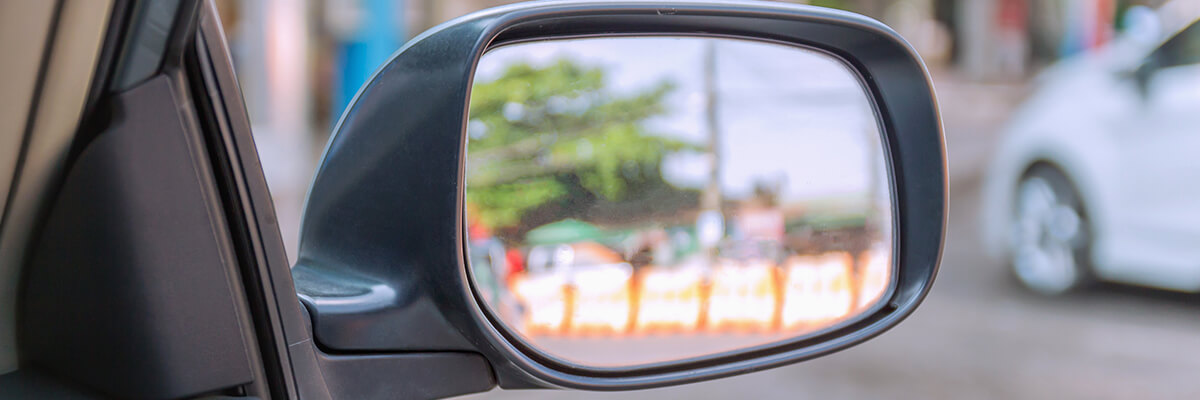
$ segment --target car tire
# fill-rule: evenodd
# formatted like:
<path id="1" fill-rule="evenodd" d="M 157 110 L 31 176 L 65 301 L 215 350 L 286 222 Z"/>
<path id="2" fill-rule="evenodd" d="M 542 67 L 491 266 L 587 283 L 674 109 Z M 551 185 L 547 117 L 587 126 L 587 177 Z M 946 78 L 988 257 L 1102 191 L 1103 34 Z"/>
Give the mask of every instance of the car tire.
<path id="1" fill-rule="evenodd" d="M 1091 227 L 1080 195 L 1068 178 L 1059 169 L 1042 164 L 1031 167 L 1018 183 L 1014 198 L 1009 251 L 1012 271 L 1019 282 L 1032 291 L 1045 295 L 1057 295 L 1081 288 L 1092 281 L 1090 260 L 1091 240 Z"/>

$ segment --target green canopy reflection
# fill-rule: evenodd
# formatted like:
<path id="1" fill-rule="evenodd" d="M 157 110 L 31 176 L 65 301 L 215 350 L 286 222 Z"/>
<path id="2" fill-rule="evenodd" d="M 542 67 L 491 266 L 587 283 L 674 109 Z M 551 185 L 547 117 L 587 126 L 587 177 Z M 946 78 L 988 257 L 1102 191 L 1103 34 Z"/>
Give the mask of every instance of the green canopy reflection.
<path id="1" fill-rule="evenodd" d="M 525 243 L 529 245 L 550 245 L 575 243 L 589 241 L 601 242 L 609 238 L 609 234 L 592 224 L 574 219 L 568 218 L 534 228 L 526 234 Z"/>

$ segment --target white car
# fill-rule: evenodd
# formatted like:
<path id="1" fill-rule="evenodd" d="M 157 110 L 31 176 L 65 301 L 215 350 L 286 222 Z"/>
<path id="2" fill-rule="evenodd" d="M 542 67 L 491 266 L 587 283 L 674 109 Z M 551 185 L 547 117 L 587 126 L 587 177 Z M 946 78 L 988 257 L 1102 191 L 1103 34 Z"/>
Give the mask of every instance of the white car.
<path id="1" fill-rule="evenodd" d="M 1018 280 L 1036 292 L 1056 295 L 1093 280 L 1112 281 L 1189 292 L 1200 292 L 1200 25 L 1193 17 L 1152 41 L 1126 36 L 1097 51 L 1061 62 L 1038 77 L 1039 88 L 1013 116 L 987 173 L 983 195 L 983 240 L 991 254 L 1009 261 Z"/>

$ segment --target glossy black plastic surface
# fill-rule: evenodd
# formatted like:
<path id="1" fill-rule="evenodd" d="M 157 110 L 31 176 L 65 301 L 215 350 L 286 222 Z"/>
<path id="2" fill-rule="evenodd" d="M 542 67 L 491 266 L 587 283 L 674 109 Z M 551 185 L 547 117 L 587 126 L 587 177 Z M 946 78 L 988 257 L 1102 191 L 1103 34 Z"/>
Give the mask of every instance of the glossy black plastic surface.
<path id="1" fill-rule="evenodd" d="M 690 382 L 779 366 L 841 350 L 883 332 L 913 312 L 930 288 L 940 259 L 947 204 L 945 149 L 931 84 L 921 61 L 899 35 L 878 22 L 850 13 L 774 3 L 710 2 L 582 2 L 531 3 L 493 9 L 448 22 L 411 41 L 363 88 L 335 130 L 312 187 L 305 212 L 298 265 L 294 269 L 296 285 L 313 316 L 315 339 L 330 353 L 465 351 L 480 352 L 490 363 L 502 387 L 566 387 L 602 390 L 642 388 Z M 810 47 L 844 58 L 861 76 L 873 97 L 885 135 L 894 192 L 897 243 L 898 285 L 882 309 L 852 324 L 830 332 L 751 351 L 688 362 L 626 370 L 596 369 L 563 363 L 541 356 L 498 326 L 476 300 L 464 260 L 462 185 L 468 93 L 475 64 L 488 47 L 517 41 L 586 36 L 660 34 L 714 36 L 767 40 Z"/>

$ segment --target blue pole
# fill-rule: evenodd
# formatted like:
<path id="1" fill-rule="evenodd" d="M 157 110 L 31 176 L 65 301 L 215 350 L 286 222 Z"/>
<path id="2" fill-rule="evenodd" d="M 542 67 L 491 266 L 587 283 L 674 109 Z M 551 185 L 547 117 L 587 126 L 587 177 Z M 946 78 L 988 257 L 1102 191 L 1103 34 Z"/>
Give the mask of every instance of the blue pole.
<path id="1" fill-rule="evenodd" d="M 338 51 L 339 67 L 335 75 L 339 81 L 333 94 L 335 97 L 332 102 L 334 118 L 331 120 L 336 122 L 360 88 L 370 77 L 399 47 L 404 38 L 404 23 L 403 12 L 405 8 L 404 0 L 360 0 L 363 11 L 362 24 L 354 35 L 341 42 Z"/>

